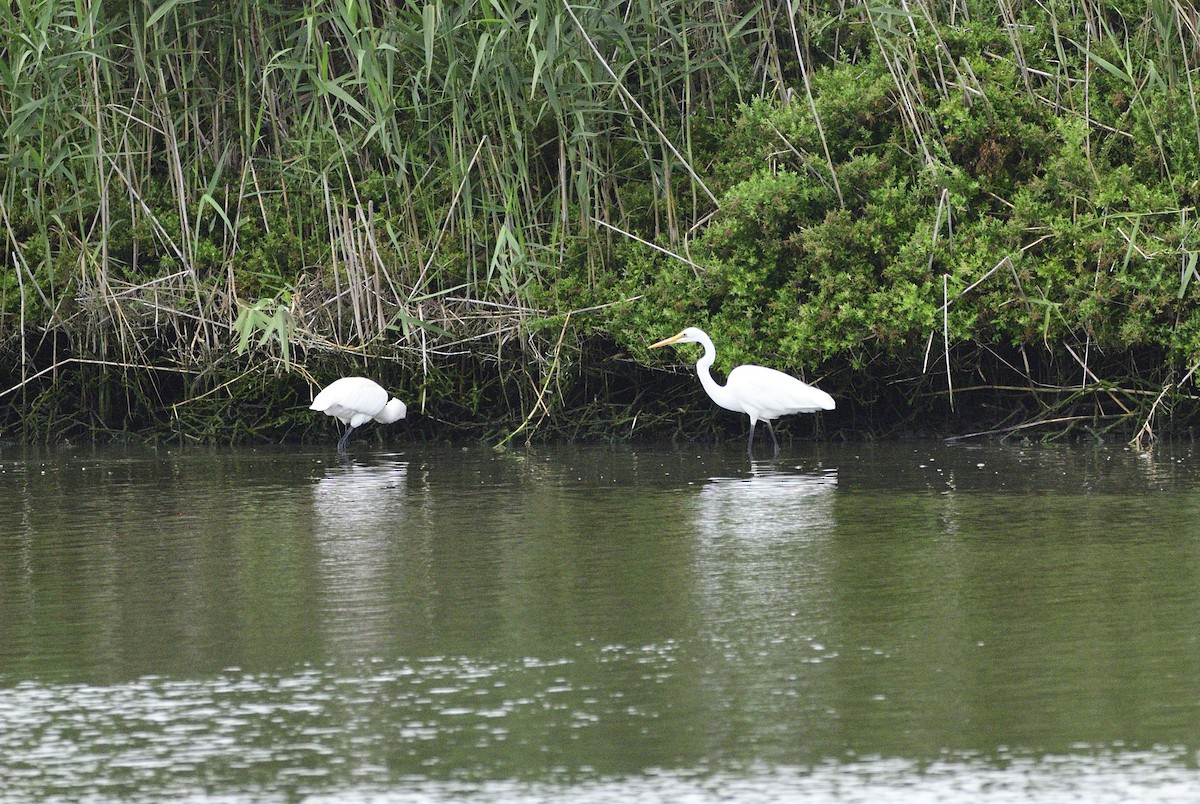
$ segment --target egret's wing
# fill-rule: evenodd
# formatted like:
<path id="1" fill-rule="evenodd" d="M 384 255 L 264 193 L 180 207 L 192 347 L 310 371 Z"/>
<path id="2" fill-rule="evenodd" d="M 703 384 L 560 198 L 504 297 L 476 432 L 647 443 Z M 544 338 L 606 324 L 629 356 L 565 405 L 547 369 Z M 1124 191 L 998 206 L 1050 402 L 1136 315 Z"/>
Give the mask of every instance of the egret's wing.
<path id="1" fill-rule="evenodd" d="M 830 395 L 783 372 L 759 365 L 742 365 L 730 372 L 726 387 L 736 394 L 748 413 L 754 411 L 758 418 L 771 419 L 784 415 L 834 409 L 835 403 Z"/>
<path id="2" fill-rule="evenodd" d="M 311 403 L 310 409 L 324 412 L 356 427 L 364 423 L 380 413 L 388 402 L 387 391 L 373 381 L 362 377 L 348 377 L 339 379 L 322 390 Z"/>

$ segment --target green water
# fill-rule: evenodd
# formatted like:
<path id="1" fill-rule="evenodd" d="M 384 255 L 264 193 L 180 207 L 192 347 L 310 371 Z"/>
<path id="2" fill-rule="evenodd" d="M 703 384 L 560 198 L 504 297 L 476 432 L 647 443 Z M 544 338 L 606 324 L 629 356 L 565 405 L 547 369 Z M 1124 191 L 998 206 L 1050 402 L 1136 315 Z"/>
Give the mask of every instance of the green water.
<path id="1" fill-rule="evenodd" d="M 721 801 L 1188 801 L 1200 795 L 1200 459 L 1186 446 L 1141 455 L 1119 447 L 1061 448 L 925 444 L 786 447 L 777 461 L 749 462 L 740 442 L 729 445 L 555 448 L 511 452 L 422 446 L 388 453 L 357 443 L 343 461 L 328 449 L 0 451 L 0 800 L 74 800 Z"/>

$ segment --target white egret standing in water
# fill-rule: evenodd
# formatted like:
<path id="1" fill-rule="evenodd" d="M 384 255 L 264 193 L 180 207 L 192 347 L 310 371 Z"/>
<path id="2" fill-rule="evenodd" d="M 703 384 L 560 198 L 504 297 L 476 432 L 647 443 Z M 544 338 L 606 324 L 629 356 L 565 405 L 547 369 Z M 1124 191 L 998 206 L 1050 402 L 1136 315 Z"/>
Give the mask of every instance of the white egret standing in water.
<path id="1" fill-rule="evenodd" d="M 346 377 L 337 380 L 322 390 L 312 402 L 309 409 L 323 412 L 346 424 L 346 429 L 337 446 L 339 452 L 344 451 L 353 430 L 371 420 L 384 424 L 389 424 L 406 417 L 406 405 L 397 398 L 390 398 L 387 391 L 372 380 L 362 377 Z"/>
<path id="2" fill-rule="evenodd" d="M 776 454 L 779 448 L 771 420 L 785 415 L 835 409 L 835 402 L 830 395 L 787 374 L 764 366 L 750 364 L 738 366 L 731 371 L 724 386 L 718 384 L 709 371 L 715 359 L 715 348 L 708 334 L 696 327 L 688 327 L 676 335 L 653 344 L 651 349 L 678 343 L 699 343 L 705 352 L 696 365 L 701 384 L 711 399 L 723 408 L 748 415 L 750 420 L 750 429 L 747 449 L 751 455 L 756 424 L 760 419 L 766 423 Z"/>

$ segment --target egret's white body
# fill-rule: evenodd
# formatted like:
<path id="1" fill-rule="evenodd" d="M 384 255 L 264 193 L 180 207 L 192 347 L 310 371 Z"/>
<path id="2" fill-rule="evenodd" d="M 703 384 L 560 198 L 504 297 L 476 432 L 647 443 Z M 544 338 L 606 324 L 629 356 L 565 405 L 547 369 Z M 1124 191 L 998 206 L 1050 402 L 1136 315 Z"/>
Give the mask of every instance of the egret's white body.
<path id="1" fill-rule="evenodd" d="M 699 378 L 703 387 L 712 400 L 725 409 L 746 414 L 750 420 L 748 450 L 752 450 L 755 427 L 760 420 L 766 423 L 777 452 L 778 446 L 771 422 L 780 416 L 798 413 L 808 413 L 835 409 L 835 402 L 830 395 L 787 374 L 764 366 L 750 364 L 738 366 L 731 371 L 724 386 L 717 383 L 709 371 L 715 359 L 715 348 L 711 339 L 703 330 L 690 326 L 674 336 L 652 344 L 651 349 L 678 343 L 697 343 L 702 345 L 705 354 L 696 362 Z"/>
<path id="2" fill-rule="evenodd" d="M 389 424 L 404 418 L 407 412 L 405 404 L 397 398 L 392 398 L 383 387 L 371 380 L 363 377 L 346 377 L 337 380 L 322 390 L 312 402 L 309 409 L 322 412 L 337 419 L 347 426 L 345 432 L 338 444 L 338 450 L 343 451 L 353 430 L 371 420 L 384 424 Z"/>

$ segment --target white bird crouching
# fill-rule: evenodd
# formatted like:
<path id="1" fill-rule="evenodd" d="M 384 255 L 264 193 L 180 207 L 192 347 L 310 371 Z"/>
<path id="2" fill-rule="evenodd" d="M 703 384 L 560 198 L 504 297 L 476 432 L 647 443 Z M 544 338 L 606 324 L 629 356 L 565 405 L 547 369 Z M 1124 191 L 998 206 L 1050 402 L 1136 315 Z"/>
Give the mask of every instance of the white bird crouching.
<path id="1" fill-rule="evenodd" d="M 338 442 L 338 451 L 344 451 L 353 430 L 371 420 L 386 425 L 405 418 L 407 412 L 405 404 L 397 398 L 389 398 L 389 394 L 383 387 L 371 380 L 363 377 L 345 377 L 335 381 L 318 393 L 310 406 L 311 410 L 325 413 L 346 425 L 345 433 Z"/>
<path id="2" fill-rule="evenodd" d="M 835 402 L 829 394 L 787 374 L 764 366 L 750 364 L 738 366 L 731 371 L 724 386 L 718 384 L 711 375 L 710 369 L 715 359 L 715 348 L 708 334 L 696 327 L 688 327 L 676 335 L 651 345 L 651 349 L 678 343 L 699 343 L 705 352 L 696 365 L 700 381 L 708 395 L 722 408 L 747 414 L 751 422 L 747 450 L 752 454 L 755 426 L 759 420 L 766 422 L 777 454 L 779 449 L 771 421 L 781 416 L 798 413 L 809 413 L 835 409 Z"/>

